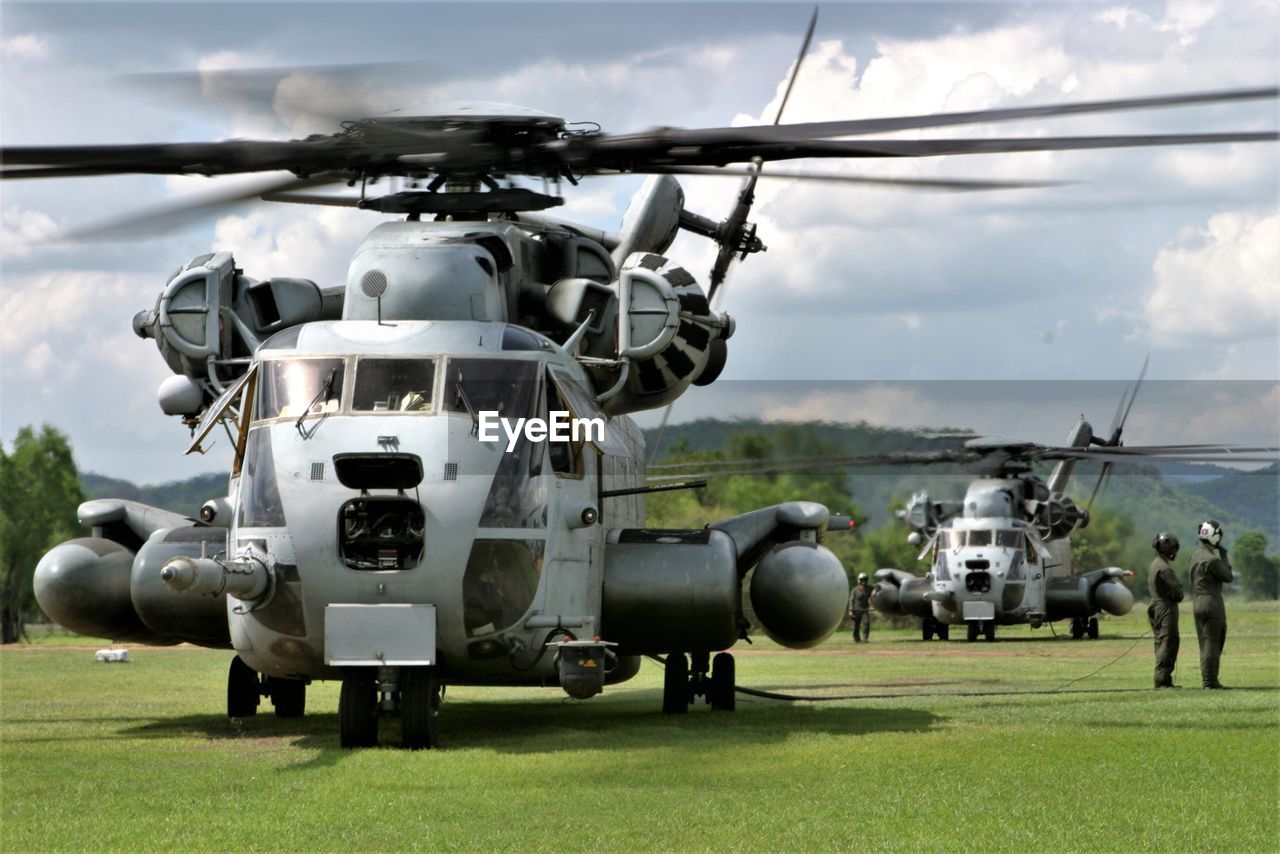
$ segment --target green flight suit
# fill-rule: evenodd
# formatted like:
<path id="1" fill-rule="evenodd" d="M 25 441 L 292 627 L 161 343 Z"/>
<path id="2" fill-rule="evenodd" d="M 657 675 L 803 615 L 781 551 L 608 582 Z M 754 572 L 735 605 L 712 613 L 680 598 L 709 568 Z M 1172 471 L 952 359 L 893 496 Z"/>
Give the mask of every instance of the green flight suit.
<path id="1" fill-rule="evenodd" d="M 856 642 L 869 641 L 869 633 L 870 617 L 869 612 L 872 589 L 869 584 L 860 584 L 855 586 L 852 592 L 850 608 L 850 615 L 853 621 L 853 637 Z M 861 637 L 858 636 L 861 630 Z"/>
<path id="2" fill-rule="evenodd" d="M 1233 572 L 1226 555 L 1202 543 L 1191 556 L 1189 572 L 1189 585 L 1200 653 L 1202 683 L 1204 687 L 1219 687 L 1218 675 L 1220 658 L 1225 642 L 1227 625 L 1224 605 L 1221 594 L 1222 584 L 1233 580 Z"/>
<path id="3" fill-rule="evenodd" d="M 1178 625 L 1179 613 L 1178 603 L 1184 598 L 1184 592 L 1169 562 L 1158 555 L 1152 562 L 1148 571 L 1148 581 L 1150 596 L 1148 616 L 1154 638 L 1155 656 L 1154 684 L 1156 688 L 1173 686 L 1173 675 L 1180 646 L 1180 637 Z"/>

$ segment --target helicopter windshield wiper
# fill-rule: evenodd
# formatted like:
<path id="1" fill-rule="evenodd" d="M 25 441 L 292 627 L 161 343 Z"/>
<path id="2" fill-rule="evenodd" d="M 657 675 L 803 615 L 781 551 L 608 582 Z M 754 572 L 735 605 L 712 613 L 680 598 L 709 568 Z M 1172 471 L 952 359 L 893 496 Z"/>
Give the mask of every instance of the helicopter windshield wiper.
<path id="1" fill-rule="evenodd" d="M 303 425 L 312 408 L 328 399 L 331 393 L 337 376 L 338 367 L 331 369 L 318 393 L 308 404 L 295 423 L 295 427 L 304 439 L 308 439 L 314 434 L 315 428 L 309 433 L 304 429 Z M 320 420 L 322 421 L 327 413 L 322 412 Z"/>
<path id="2" fill-rule="evenodd" d="M 470 401 L 463 384 L 463 378 L 460 371 L 455 381 L 455 400 L 461 402 L 472 419 L 472 426 L 471 435 L 478 437 L 479 427 L 479 417 L 477 412 Z"/>

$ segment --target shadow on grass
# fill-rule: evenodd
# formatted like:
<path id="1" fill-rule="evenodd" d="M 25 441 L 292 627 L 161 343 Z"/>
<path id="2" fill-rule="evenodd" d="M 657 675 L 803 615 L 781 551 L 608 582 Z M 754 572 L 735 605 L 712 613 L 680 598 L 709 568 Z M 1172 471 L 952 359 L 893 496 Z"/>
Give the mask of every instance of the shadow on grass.
<path id="1" fill-rule="evenodd" d="M 506 701 L 502 702 L 444 701 L 440 717 L 441 737 L 445 750 L 494 750 L 517 755 L 572 750 L 636 751 L 677 745 L 684 751 L 717 751 L 736 744 L 746 746 L 781 742 L 797 734 L 861 735 L 890 732 L 908 733 L 925 732 L 943 720 L 943 716 L 921 709 L 833 706 L 779 703 L 741 698 L 737 713 L 714 712 L 699 704 L 684 715 L 664 715 L 659 711 L 660 692 L 641 692 L 585 703 L 569 700 Z M 269 714 L 233 720 L 221 715 L 194 715 L 154 720 L 121 730 L 122 736 L 163 739 L 201 737 L 213 740 L 287 740 L 295 747 L 319 750 L 315 756 L 281 770 L 297 770 L 332 765 L 353 753 L 338 747 L 338 721 L 336 713 L 310 714 L 300 719 L 281 719 Z M 399 720 L 380 720 L 380 742 L 387 747 L 399 746 Z"/>

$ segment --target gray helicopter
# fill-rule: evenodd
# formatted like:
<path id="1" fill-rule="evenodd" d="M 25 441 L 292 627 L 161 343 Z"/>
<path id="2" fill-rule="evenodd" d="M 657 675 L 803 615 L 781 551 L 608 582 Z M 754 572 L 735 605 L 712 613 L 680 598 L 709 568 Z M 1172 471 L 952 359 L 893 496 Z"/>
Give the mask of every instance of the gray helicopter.
<path id="1" fill-rule="evenodd" d="M 379 715 L 399 715 L 405 747 L 435 747 L 442 684 L 559 686 L 581 700 L 636 674 L 641 655 L 666 655 L 662 711 L 684 713 L 698 697 L 725 711 L 735 706 L 733 644 L 747 635 L 744 594 L 767 635 L 787 647 L 810 647 L 831 634 L 843 615 L 848 580 L 838 560 L 821 544 L 830 516 L 824 506 L 796 500 L 689 530 L 650 530 L 643 521 L 647 486 L 643 441 L 629 414 L 668 405 L 693 385 L 714 382 L 724 365 L 735 322 L 710 304 L 732 261 L 765 248 L 747 219 L 763 162 L 806 157 L 882 157 L 1275 140 L 1276 132 L 991 140 L 840 140 L 873 132 L 1041 116 L 1276 97 L 1269 89 L 888 119 L 690 130 L 667 128 L 625 135 L 573 131 L 559 116 L 481 103 L 346 121 L 340 133 L 297 140 L 2 149 L 4 180 L 130 173 L 215 175 L 286 171 L 292 176 L 220 198 L 346 205 L 405 217 L 374 229 L 355 253 L 342 288 L 287 277 L 255 281 L 229 252 L 203 254 L 180 267 L 132 326 L 154 343 L 174 374 L 159 388 L 160 406 L 193 430 L 192 452 L 222 428 L 236 448 L 227 493 L 189 518 L 125 500 L 90 500 L 79 511 L 91 535 L 52 548 L 35 570 L 39 605 L 58 623 L 83 634 L 150 644 L 190 643 L 234 650 L 227 681 L 227 714 L 251 716 L 267 696 L 280 717 L 303 715 L 308 682 L 340 679 L 339 728 L 344 747 L 376 743 Z M 563 200 L 545 184 L 627 172 L 650 174 L 614 233 L 546 215 Z M 676 174 L 746 175 L 734 212 L 721 223 L 685 209 Z M 705 292 L 691 273 L 663 255 L 681 228 L 713 239 L 720 249 Z M 309 194 L 320 185 L 360 186 L 358 197 Z M 406 180 L 408 189 L 378 193 L 379 180 Z M 974 189 L 974 182 L 929 182 L 931 188 Z M 515 185 L 524 177 L 544 181 L 544 192 Z M 132 220 L 152 226 L 169 211 Z"/>
<path id="2" fill-rule="evenodd" d="M 908 543 L 924 546 L 918 558 L 930 560 L 930 571 L 922 577 L 894 568 L 878 569 L 870 604 L 887 615 L 922 617 L 922 640 L 948 640 L 951 625 L 965 625 L 968 641 L 995 641 L 997 625 L 1029 624 L 1033 628 L 1068 618 L 1073 639 L 1099 637 L 1099 612 L 1121 616 L 1130 612 L 1135 598 L 1123 580 L 1134 573 L 1119 567 L 1099 567 L 1078 575 L 1071 563 L 1070 534 L 1088 525 L 1093 502 L 1103 489 L 1114 463 L 1166 460 L 1199 461 L 1273 461 L 1280 452 L 1278 447 L 1218 447 L 1203 445 L 1122 446 L 1123 427 L 1146 372 L 1145 365 L 1137 383 L 1126 391 L 1107 436 L 1097 437 L 1089 422 L 1081 418 L 1062 448 L 997 438 L 970 439 L 959 451 L 937 453 L 914 462 L 970 462 L 985 474 L 969 483 L 962 500 L 935 500 L 925 491 L 915 493 L 897 514 L 911 529 Z M 1064 493 L 1077 461 L 1102 461 L 1101 470 L 1087 505 L 1082 508 Z M 1058 463 L 1045 481 L 1033 474 L 1030 463 L 1055 459 Z"/>

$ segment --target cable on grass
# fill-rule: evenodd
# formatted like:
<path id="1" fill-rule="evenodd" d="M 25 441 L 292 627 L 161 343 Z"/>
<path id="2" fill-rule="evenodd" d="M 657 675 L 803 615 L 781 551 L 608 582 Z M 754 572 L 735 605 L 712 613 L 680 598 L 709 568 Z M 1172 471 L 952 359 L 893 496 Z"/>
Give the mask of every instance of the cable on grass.
<path id="1" fill-rule="evenodd" d="M 886 694 L 858 694 L 819 696 L 807 696 L 781 693 L 749 688 L 734 684 L 735 693 L 766 699 L 788 702 L 817 702 L 868 699 L 885 699 L 965 697 L 1022 696 L 1047 695 L 1065 693 L 1067 688 L 1092 677 L 1121 660 L 1132 652 L 1140 641 L 1149 636 L 1150 632 L 1145 632 L 1136 638 L 1133 644 L 1118 656 L 1090 673 L 1048 690 L 1030 690 L 902 693 Z M 1111 688 L 1075 691 L 1069 693 L 1097 693 L 1146 692 L 1146 688 Z M 645 655 L 649 658 L 665 668 L 665 658 L 657 655 Z"/>

